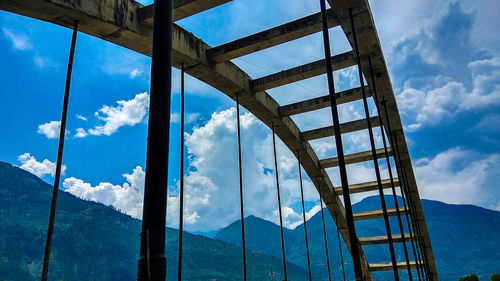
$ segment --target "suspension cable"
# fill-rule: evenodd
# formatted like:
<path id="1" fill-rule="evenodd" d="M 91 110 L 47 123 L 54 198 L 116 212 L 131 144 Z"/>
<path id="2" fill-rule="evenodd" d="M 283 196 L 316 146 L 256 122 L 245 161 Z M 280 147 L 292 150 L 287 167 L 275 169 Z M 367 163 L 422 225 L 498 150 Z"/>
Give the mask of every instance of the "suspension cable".
<path id="1" fill-rule="evenodd" d="M 298 150 L 297 153 L 298 164 L 299 176 L 300 186 L 301 196 L 302 210 L 304 229 L 305 241 L 307 258 L 308 266 L 309 280 L 312 281 L 311 268 L 308 239 L 307 230 L 304 199 L 303 185 L 301 168 L 300 155 L 300 150 Z"/>
<path id="2" fill-rule="evenodd" d="M 394 275 L 395 280 L 399 280 L 399 276 L 393 242 L 387 211 L 381 179 L 378 161 L 374 139 L 373 134 L 373 130 L 371 122 L 370 117 L 364 83 L 360 54 L 357 39 L 353 16 L 352 13 L 352 9 L 349 9 L 349 13 L 352 33 L 358 68 L 358 71 L 363 100 L 365 116 L 367 122 L 371 149 L 378 187 L 382 208 L 385 226 L 387 234 L 389 247 Z"/>
<path id="3" fill-rule="evenodd" d="M 322 24 L 322 29 L 326 66 L 326 70 L 330 101 L 330 105 L 333 122 L 334 133 L 335 137 L 338 162 L 342 189 L 344 197 L 344 204 L 346 217 L 346 221 L 350 244 L 351 244 L 351 251 L 355 276 L 355 281 L 360 281 L 364 280 L 361 268 L 361 263 L 360 250 L 358 244 L 358 239 L 356 233 L 352 209 L 345 161 L 342 140 L 342 136 L 340 130 L 340 124 L 336 99 L 333 75 L 332 63 L 330 45 L 328 29 L 328 25 L 325 0 L 320 0 Z"/>
<path id="4" fill-rule="evenodd" d="M 373 89 L 373 96 L 376 108 L 379 116 L 380 132 L 382 137 L 387 167 L 389 174 L 390 182 L 398 221 L 401 236 L 404 252 L 407 268 L 408 272 L 409 280 L 413 280 L 410 262 L 407 249 L 405 235 L 397 198 L 393 175 L 392 173 L 391 164 L 388 152 L 387 145 L 384 132 L 384 127 L 382 119 L 380 115 L 380 110 L 378 102 L 377 89 L 374 76 L 372 63 L 371 56 L 368 56 L 368 60 L 370 71 L 371 78 Z"/>
<path id="5" fill-rule="evenodd" d="M 337 220 L 335 220 L 336 226 L 337 237 L 339 249 L 341 264 L 342 271 L 343 277 L 343 281 L 346 281 L 345 268 L 343 256 L 342 247 L 340 237 L 340 233 L 339 228 L 337 222 Z"/>
<path id="6" fill-rule="evenodd" d="M 184 95 L 184 63 L 181 63 L 181 92 L 180 125 L 180 183 L 179 190 L 180 188 L 179 199 L 180 203 L 179 218 L 179 227 L 178 266 L 178 281 L 181 281 L 182 273 L 182 265 L 183 243 L 183 222 L 184 200 L 184 120 L 185 116 Z"/>
<path id="7" fill-rule="evenodd" d="M 320 204 L 322 221 L 323 228 L 324 240 L 325 247 L 326 257 L 328 272 L 329 281 L 332 281 L 331 274 L 330 264 L 328 247 L 327 239 L 325 221 L 323 207 L 323 202 L 322 197 L 321 186 L 319 185 L 318 187 L 320 200 Z"/>
<path id="8" fill-rule="evenodd" d="M 247 279 L 246 254 L 245 236 L 244 221 L 244 214 L 243 195 L 243 191 L 242 168 L 242 164 L 241 141 L 240 117 L 239 104 L 239 94 L 237 91 L 236 95 L 237 125 L 238 147 L 239 174 L 239 180 L 240 202 L 241 225 L 242 245 L 242 253 L 243 269 L 244 281 L 248 280 Z"/>
<path id="9" fill-rule="evenodd" d="M 274 158 L 275 170 L 276 180 L 277 192 L 279 212 L 280 226 L 281 239 L 282 251 L 283 262 L 284 276 L 284 280 L 287 281 L 286 259 L 285 254 L 284 234 L 283 229 L 283 223 L 281 205 L 281 201 L 279 185 L 278 163 L 277 160 L 276 144 L 275 135 L 275 129 L 274 122 L 272 123 L 273 145 Z"/>
<path id="10" fill-rule="evenodd" d="M 381 103 L 383 105 L 384 109 L 388 135 L 389 139 L 395 146 L 396 150 L 394 154 L 398 161 L 395 161 L 398 174 L 400 189 L 403 201 L 403 206 L 405 210 L 405 215 L 409 231 L 412 244 L 413 252 L 416 263 L 417 272 L 419 280 L 424 277 L 426 279 L 421 271 L 420 259 L 420 255 L 418 249 L 418 242 L 413 238 L 417 238 L 416 236 L 414 237 L 412 229 L 412 223 L 410 223 L 411 212 L 410 211 L 410 206 L 407 207 L 405 195 L 404 188 L 407 184 L 404 169 L 402 166 L 401 157 L 399 153 L 399 145 L 396 136 L 393 136 L 390 122 L 389 122 L 387 106 L 386 102 L 383 97 Z M 413 222 L 413 218 L 411 221 Z"/>
<path id="11" fill-rule="evenodd" d="M 73 64 L 76 41 L 78 30 L 78 21 L 74 21 L 69 57 L 67 71 L 62 113 L 59 136 L 58 150 L 56 168 L 54 177 L 54 181 L 51 205 L 46 241 L 44 260 L 41 279 L 43 281 L 47 280 L 49 261 L 50 261 L 51 247 L 54 227 L 55 217 L 59 186 L 62 163 L 63 152 L 66 128 L 67 115 L 69 98 L 71 79 Z"/>

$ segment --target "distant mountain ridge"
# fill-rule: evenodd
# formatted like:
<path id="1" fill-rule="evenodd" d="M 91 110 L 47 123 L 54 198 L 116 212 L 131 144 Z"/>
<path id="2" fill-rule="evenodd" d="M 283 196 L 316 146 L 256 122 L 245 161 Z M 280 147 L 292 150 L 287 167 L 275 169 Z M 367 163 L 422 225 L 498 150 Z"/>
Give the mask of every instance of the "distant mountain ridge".
<path id="1" fill-rule="evenodd" d="M 59 196 L 49 280 L 135 280 L 139 245 L 140 221 L 101 204 L 82 200 L 62 191 Z M 40 276 L 52 187 L 28 172 L 4 162 L 0 162 L 0 280 L 38 280 Z M 422 200 L 427 223 L 439 272 L 440 280 L 451 281 L 468 274 L 475 273 L 483 280 L 488 280 L 489 274 L 500 271 L 500 212 L 485 209 L 470 205 L 451 205 L 436 201 Z M 183 262 L 185 280 L 241 280 L 241 222 L 237 221 L 218 231 L 214 240 L 203 236 L 186 233 L 184 237 L 185 256 Z M 253 216 L 245 217 L 246 240 L 248 260 L 249 280 L 270 280 L 269 273 L 271 268 L 282 277 L 281 243 L 278 225 Z M 290 280 L 307 280 L 303 224 L 292 230 L 284 230 L 288 275 Z M 313 280 L 328 280 L 321 220 L 321 214 L 317 213 L 307 223 L 313 274 Z M 325 211 L 328 236 L 328 243 L 333 280 L 341 279 L 341 266 L 335 225 L 329 214 Z M 176 280 L 178 230 L 167 228 L 167 280 Z M 356 222 L 357 234 L 362 237 L 386 234 L 382 219 Z M 389 262 L 387 245 L 363 247 L 369 262 Z M 380 208 L 380 198 L 370 197 L 353 206 L 356 212 Z M 343 248 L 347 278 L 352 281 L 352 262 L 344 245 Z M 392 280 L 391 272 L 373 274 L 376 280 Z M 397 260 L 404 261 L 401 244 L 396 244 Z M 399 233 L 396 218 L 391 218 L 392 233 Z M 387 207 L 394 207 L 392 196 L 386 196 Z M 401 281 L 407 277 L 402 270 Z"/>
<path id="2" fill-rule="evenodd" d="M 49 274 L 49 280 L 135 280 L 137 275 L 137 264 L 141 222 L 102 204 L 79 199 L 67 192 L 60 192 L 59 196 Z M 0 280 L 40 280 L 52 187 L 37 177 L 21 169 L 0 161 Z M 184 239 L 183 280 L 241 280 L 242 276 L 241 248 L 232 244 L 185 232 Z M 281 260 L 253 251 L 247 251 L 248 269 L 249 280 L 270 280 L 269 274 L 270 268 L 282 277 Z M 177 280 L 177 260 L 178 230 L 167 228 L 166 254 L 167 258 L 167 280 Z M 305 280 L 308 274 L 303 268 L 288 263 L 289 280 Z"/>
<path id="3" fill-rule="evenodd" d="M 441 281 L 455 281 L 465 275 L 476 273 L 483 280 L 488 280 L 491 273 L 500 272 L 500 216 L 500 212 L 471 205 L 454 205 L 423 199 L 422 204 Z M 245 218 L 246 244 L 248 248 L 277 257 L 281 257 L 281 246 L 278 225 L 255 217 Z M 313 271 L 327 281 L 327 271 L 321 217 L 319 212 L 307 222 L 310 255 Z M 307 268 L 304 234 L 303 224 L 292 230 L 285 229 L 286 260 Z M 325 219 L 328 235 L 328 244 L 333 275 L 339 277 L 341 273 L 340 259 L 335 224 L 325 208 Z M 386 235 L 383 219 L 356 221 L 356 229 L 359 237 Z M 385 262 L 391 262 L 387 245 L 363 246 L 367 258 L 370 263 Z M 215 238 L 237 245 L 241 244 L 240 222 L 238 221 L 216 233 Z M 353 206 L 354 212 L 381 209 L 379 196 L 374 196 L 366 198 Z M 374 273 L 376 280 L 393 280 L 391 272 Z M 347 272 L 352 279 L 352 269 L 349 254 L 343 244 L 344 257 L 347 262 Z M 395 247 L 398 261 L 404 261 L 404 254 L 402 244 L 396 242 Z M 391 232 L 395 234 L 399 233 L 399 228 L 396 217 L 391 217 Z M 384 196 L 389 209 L 394 207 L 394 201 L 392 196 Z M 407 280 L 407 275 L 402 271 L 400 280 Z M 411 258 L 413 254 L 408 243 Z"/>

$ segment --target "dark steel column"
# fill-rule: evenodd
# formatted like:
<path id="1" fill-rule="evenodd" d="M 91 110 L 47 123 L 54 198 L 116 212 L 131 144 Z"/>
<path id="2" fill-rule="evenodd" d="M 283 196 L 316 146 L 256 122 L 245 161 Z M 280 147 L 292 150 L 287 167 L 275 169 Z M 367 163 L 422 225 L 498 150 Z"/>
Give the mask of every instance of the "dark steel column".
<path id="1" fill-rule="evenodd" d="M 182 265 L 183 243 L 183 221 L 184 199 L 184 120 L 185 116 L 184 93 L 184 62 L 181 65 L 181 95 L 180 130 L 180 166 L 179 201 L 180 208 L 179 211 L 179 233 L 178 259 L 178 281 L 182 280 Z"/>
<path id="2" fill-rule="evenodd" d="M 320 202 L 322 221 L 323 229 L 326 257 L 328 272 L 329 281 L 332 281 L 331 274 L 330 264 L 328 247 L 327 239 L 325 221 L 323 207 L 323 200 L 321 194 L 321 186 L 318 186 L 319 194 L 320 198 Z"/>
<path id="3" fill-rule="evenodd" d="M 373 90 L 373 95 L 378 114 L 379 115 L 380 131 L 382 137 L 387 167 L 388 169 L 391 186 L 399 226 L 405 257 L 409 279 L 409 280 L 413 280 L 412 273 L 406 242 L 403 225 L 399 208 L 399 204 L 398 202 L 391 165 L 386 142 L 383 123 L 381 113 L 378 102 L 377 90 L 376 85 L 371 58 L 369 55 L 368 59 Z"/>
<path id="4" fill-rule="evenodd" d="M 320 0 L 322 23 L 322 29 L 326 66 L 330 100 L 330 106 L 332 114 L 338 161 L 339 165 L 340 176 L 343 193 L 344 202 L 346 214 L 347 229 L 349 234 L 349 240 L 351 244 L 351 251 L 356 281 L 363 280 L 359 250 L 358 245 L 358 239 L 356 233 L 353 216 L 348 183 L 347 174 L 342 141 L 342 136 L 340 130 L 340 125 L 336 100 L 332 66 L 331 54 L 326 11 L 326 5 L 325 0 Z"/>
<path id="5" fill-rule="evenodd" d="M 238 149 L 239 173 L 239 178 L 240 200 L 240 205 L 241 223 L 242 245 L 242 253 L 243 269 L 243 273 L 244 281 L 248 280 L 247 279 L 246 255 L 245 233 L 244 222 L 244 216 L 243 193 L 242 169 L 241 143 L 240 117 L 239 104 L 239 93 L 236 93 L 237 127 Z"/>
<path id="6" fill-rule="evenodd" d="M 138 280 L 165 280 L 166 276 L 165 239 L 167 192 L 169 135 L 170 121 L 171 81 L 172 51 L 172 0 L 162 0 L 154 2 L 154 16 L 153 33 L 151 79 L 150 102 L 147 147 L 145 185 L 140 253 L 138 264 Z"/>
<path id="7" fill-rule="evenodd" d="M 273 145 L 274 159 L 275 169 L 276 181 L 277 189 L 278 205 L 279 209 L 280 229 L 281 236 L 282 254 L 283 261 L 284 275 L 284 280 L 287 281 L 286 259 L 285 254 L 284 234 L 283 229 L 282 211 L 281 208 L 281 201 L 279 185 L 279 178 L 278 169 L 277 154 L 276 147 L 275 134 L 275 130 L 274 123 L 272 123 Z"/>
<path id="8" fill-rule="evenodd" d="M 373 130 L 370 117 L 365 89 L 360 56 L 353 17 L 352 13 L 352 9 L 349 10 L 350 19 L 355 51 L 357 60 L 359 79 L 362 92 L 363 101 L 366 120 L 368 125 L 368 129 L 374 166 L 377 180 L 378 187 L 382 208 L 384 219 L 385 226 L 387 234 L 389 247 L 394 275 L 395 280 L 399 280 L 399 276 L 394 248 L 386 206 L 382 185 L 375 144 L 373 134 Z"/>
<path id="9" fill-rule="evenodd" d="M 66 126 L 68 106 L 72 71 L 75 48 L 78 28 L 78 21 L 75 21 L 74 23 L 71 43 L 67 71 L 62 113 L 60 128 L 58 150 L 55 175 L 54 176 L 54 181 L 51 205 L 47 234 L 43 266 L 41 280 L 47 281 L 48 269 L 50 258 L 55 216 L 58 194 L 62 164 L 63 151 L 64 145 Z"/>
<path id="10" fill-rule="evenodd" d="M 308 266 L 309 280 L 312 281 L 311 267 L 309 251 L 308 237 L 307 232 L 307 228 L 305 212 L 304 196 L 303 187 L 300 157 L 300 151 L 297 151 L 298 166 L 301 196 L 302 210 L 304 229 L 305 238 L 306 250 Z"/>

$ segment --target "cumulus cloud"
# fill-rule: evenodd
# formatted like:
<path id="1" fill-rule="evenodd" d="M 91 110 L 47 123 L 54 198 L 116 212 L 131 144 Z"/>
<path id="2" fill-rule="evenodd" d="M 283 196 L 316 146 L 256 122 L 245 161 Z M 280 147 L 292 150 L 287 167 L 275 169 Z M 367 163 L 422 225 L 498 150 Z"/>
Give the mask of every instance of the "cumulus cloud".
<path id="1" fill-rule="evenodd" d="M 71 177 L 64 179 L 63 186 L 66 191 L 80 198 L 91 201 L 99 202 L 107 205 L 111 205 L 117 209 L 136 218 L 141 218 L 144 188 L 144 172 L 140 166 L 137 166 L 132 172 L 131 174 L 123 174 L 123 176 L 127 181 L 121 185 L 114 185 L 108 182 L 100 182 L 97 186 L 93 186 L 89 183 L 77 178 Z"/>
<path id="2" fill-rule="evenodd" d="M 38 128 L 37 132 L 46 136 L 47 138 L 52 139 L 58 138 L 60 133 L 60 127 L 61 122 L 59 121 L 50 121 L 50 122 L 39 125 Z M 68 130 L 66 130 L 66 134 L 70 134 Z"/>
<path id="3" fill-rule="evenodd" d="M 106 124 L 96 126 L 92 129 L 88 129 L 89 134 L 98 136 L 103 135 L 110 135 L 116 132 L 120 127 L 128 125 L 129 126 L 133 126 L 141 122 L 146 115 L 149 104 L 149 95 L 145 92 L 136 95 L 133 99 L 117 101 L 117 106 L 113 107 L 105 105 L 95 113 L 98 119 L 104 121 Z"/>
<path id="4" fill-rule="evenodd" d="M 87 136 L 88 134 L 86 130 L 82 128 L 77 128 L 76 131 L 75 138 L 83 138 Z"/>
<path id="5" fill-rule="evenodd" d="M 462 204 L 473 204 L 492 209 L 497 208 L 498 200 L 500 193 L 496 185 L 500 179 L 500 153 L 484 154 L 456 147 L 437 154 L 434 158 L 422 158 L 415 162 L 415 173 L 421 195 L 424 198 L 439 200 L 447 203 Z"/>
<path id="6" fill-rule="evenodd" d="M 35 157 L 29 153 L 25 153 L 17 157 L 18 161 L 22 163 L 19 167 L 39 177 L 46 175 L 50 174 L 48 175 L 54 176 L 56 168 L 56 163 L 52 162 L 45 158 L 42 162 L 38 162 Z M 62 165 L 61 170 L 61 175 L 65 175 L 66 165 Z"/>

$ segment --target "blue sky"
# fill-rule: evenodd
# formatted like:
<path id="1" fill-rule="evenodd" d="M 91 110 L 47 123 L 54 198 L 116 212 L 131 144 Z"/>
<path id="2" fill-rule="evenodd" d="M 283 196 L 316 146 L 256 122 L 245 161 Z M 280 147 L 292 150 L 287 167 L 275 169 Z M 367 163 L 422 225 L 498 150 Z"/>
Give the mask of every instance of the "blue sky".
<path id="1" fill-rule="evenodd" d="M 500 210 L 500 128 L 500 38 L 495 35 L 500 27 L 500 6 L 494 1 L 370 1 L 370 2 L 401 114 L 422 198 L 474 205 Z M 65 168 L 62 188 L 80 197 L 112 205 L 135 217 L 140 217 L 146 145 L 150 58 L 80 33 L 78 37 L 71 90 L 64 160 Z M 0 89 L 3 99 L 0 105 L 0 159 L 31 171 L 50 183 L 57 151 L 57 138 L 71 30 L 1 11 L 0 17 Z M 186 141 L 188 167 L 187 171 L 186 228 L 195 231 L 209 231 L 225 226 L 239 217 L 237 202 L 236 129 L 234 102 L 218 91 L 188 76 L 186 83 L 187 136 Z M 317 12 L 319 8 L 316 1 L 237 0 L 177 23 L 213 46 Z M 243 110 L 242 122 L 243 132 L 246 213 L 277 221 L 277 212 L 272 159 L 270 130 Z M 240 58 L 233 61 L 255 78 L 322 58 L 323 51 L 320 33 Z M 300 223 L 298 178 L 296 161 L 284 146 L 279 144 L 280 164 L 287 226 L 293 227 Z M 177 197 L 179 130 L 179 72 L 175 69 L 173 86 L 168 223 L 175 227 L 177 211 Z M 268 91 L 281 104 L 324 95 L 327 88 L 325 75 Z M 312 113 L 292 117 L 302 130 L 331 125 L 328 108 Z M 357 87 L 356 67 L 335 72 L 337 91 Z M 375 180 L 371 163 L 348 166 L 352 183 Z M 347 134 L 344 140 L 347 152 L 367 150 L 367 132 Z M 320 158 L 336 155 L 333 137 L 311 142 Z M 339 53 L 351 50 L 341 31 L 335 27 L 331 32 L 332 52 Z M 341 121 L 363 118 L 360 102 L 340 107 Z M 318 196 L 307 178 L 305 182 L 307 207 L 311 214 L 317 211 Z M 336 169 L 330 170 L 334 184 L 339 183 Z M 382 164 L 383 174 L 387 176 L 387 167 Z M 377 134 L 378 148 L 382 144 Z"/>

